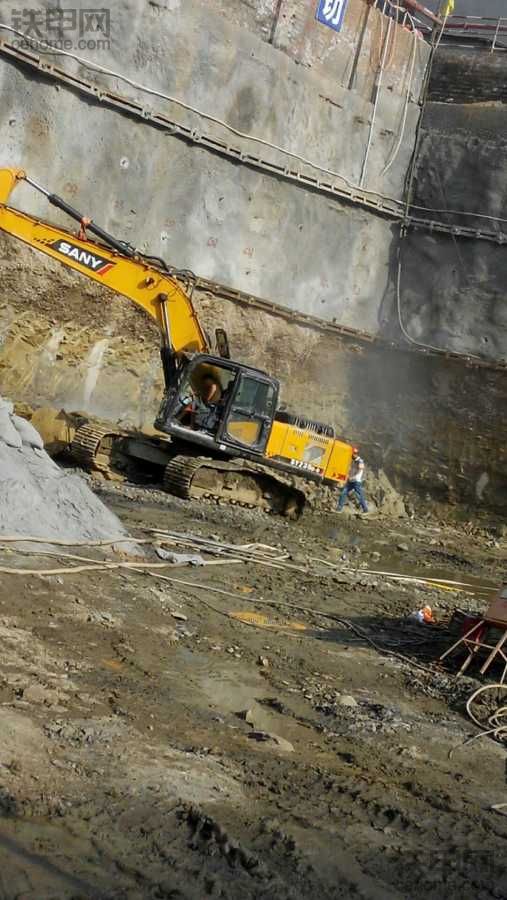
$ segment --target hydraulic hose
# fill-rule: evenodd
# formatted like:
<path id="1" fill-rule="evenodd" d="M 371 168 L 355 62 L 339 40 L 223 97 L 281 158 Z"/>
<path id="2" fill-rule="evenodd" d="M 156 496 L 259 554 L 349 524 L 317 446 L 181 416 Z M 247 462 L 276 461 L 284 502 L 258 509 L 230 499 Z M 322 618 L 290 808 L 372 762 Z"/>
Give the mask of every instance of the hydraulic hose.
<path id="1" fill-rule="evenodd" d="M 32 179 L 25 175 L 25 181 L 45 196 L 50 204 L 64 212 L 70 217 L 79 223 L 86 226 L 86 229 L 92 233 L 114 249 L 128 257 L 134 257 L 137 253 L 136 249 L 131 245 L 126 242 L 117 239 L 94 223 L 93 220 L 84 217 L 82 213 L 77 210 L 56 194 L 52 194 Z"/>

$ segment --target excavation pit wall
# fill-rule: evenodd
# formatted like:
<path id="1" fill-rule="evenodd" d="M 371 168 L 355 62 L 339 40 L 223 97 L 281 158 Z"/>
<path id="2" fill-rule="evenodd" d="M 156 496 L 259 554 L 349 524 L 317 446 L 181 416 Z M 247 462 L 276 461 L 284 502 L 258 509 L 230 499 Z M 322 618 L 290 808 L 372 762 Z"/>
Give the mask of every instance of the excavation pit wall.
<path id="1" fill-rule="evenodd" d="M 505 286 L 507 278 L 507 170 L 505 164 L 507 145 L 507 52 L 490 53 L 486 48 L 440 46 L 432 66 L 428 96 L 421 122 L 413 186 L 414 215 L 455 228 L 455 234 L 409 230 L 401 251 L 400 297 L 394 289 L 385 297 L 381 316 L 385 334 L 399 337 L 398 309 L 405 328 L 414 340 L 460 353 L 476 355 L 502 362 L 507 361 L 507 307 L 505 301 Z M 460 227 L 490 234 L 491 240 L 459 237 Z"/>
<path id="2" fill-rule="evenodd" d="M 390 218 L 266 172 L 178 138 L 139 115 L 128 115 L 64 85 L 49 73 L 20 65 L 0 52 L 0 164 L 25 166 L 30 175 L 117 235 L 196 273 L 325 321 L 400 340 L 399 312 L 410 335 L 420 341 L 497 360 L 505 358 L 505 329 L 501 291 L 504 247 L 412 232 L 403 247 L 400 297 L 396 293 L 399 228 Z M 205 6 L 192 0 L 148 4 L 130 0 L 111 12 L 111 48 L 90 55 L 96 62 L 208 112 L 240 131 L 257 134 L 358 184 L 375 113 L 364 187 L 400 199 L 414 142 L 428 48 L 401 27 L 392 31 L 378 105 L 374 108 L 379 58 L 389 21 L 361 0 L 350 0 L 341 34 L 315 23 L 313 6 L 301 0 L 214 0 Z M 415 489 L 419 496 L 505 509 L 505 372 L 326 333 L 274 314 L 196 294 L 196 306 L 206 325 L 226 324 L 235 357 L 267 369 L 282 379 L 284 401 L 293 409 L 334 424 L 341 435 L 361 443 L 368 460 L 384 468 L 399 487 Z M 0 389 L 17 400 L 83 410 L 114 421 L 151 426 L 163 388 L 156 331 L 132 306 L 7 239 L 0 241 Z M 427 106 L 416 176 L 416 199 L 424 205 L 442 206 L 431 167 L 435 165 L 447 191 L 458 184 L 463 162 L 472 169 L 475 201 L 497 197 L 502 175 L 491 172 L 487 133 L 493 121 L 503 121 L 503 106 L 491 112 L 476 103 L 465 112 L 438 101 Z M 56 57 L 49 60 L 100 89 L 111 90 L 200 133 L 227 140 L 244 153 L 265 154 L 273 162 L 316 176 L 317 171 L 288 155 L 243 138 L 160 97 L 151 97 L 124 81 Z M 12 198 L 18 207 L 69 226 L 69 221 L 23 184 Z M 463 189 L 458 190 L 451 203 L 459 207 Z M 503 148 L 495 136 L 492 155 Z"/>
<path id="3" fill-rule="evenodd" d="M 460 503 L 479 511 L 504 512 L 507 506 L 507 431 L 505 409 L 507 373 L 503 368 L 392 347 L 379 341 L 340 335 L 322 327 L 299 324 L 289 313 L 267 312 L 245 303 L 235 303 L 205 291 L 196 291 L 194 299 L 200 319 L 211 334 L 216 325 L 226 325 L 233 357 L 266 370 L 280 379 L 282 400 L 291 409 L 335 425 L 338 435 L 359 443 L 368 463 L 384 470 L 399 490 L 415 494 L 419 500 L 436 502 L 453 514 Z M 48 405 L 87 412 L 98 417 L 149 429 L 153 423 L 163 391 L 158 334 L 155 325 L 130 303 L 31 251 L 4 238 L 0 240 L 0 264 L 4 273 L 0 304 L 0 328 L 3 340 L 0 362 L 1 392 L 34 406 Z"/>
<path id="4" fill-rule="evenodd" d="M 32 48 L 30 58 L 40 57 L 44 72 L 0 52 L 0 165 L 21 166 L 34 179 L 92 218 L 112 234 L 175 265 L 308 314 L 374 333 L 379 331 L 379 309 L 391 279 L 391 260 L 398 234 L 390 218 L 372 212 L 357 200 L 347 205 L 320 185 L 332 184 L 374 201 L 385 197 L 390 208 L 401 200 L 420 112 L 419 101 L 429 50 L 427 44 L 361 0 L 349 0 L 341 33 L 315 21 L 316 4 L 301 0 L 223 0 L 174 0 L 147 4 L 142 0 L 128 0 L 110 9 L 110 47 L 79 54 L 118 75 L 107 75 L 67 57 L 42 55 Z M 15 205 L 36 215 L 69 225 L 69 220 L 23 183 L 12 196 Z M 71 87 L 53 70 L 47 71 L 47 63 L 80 80 Z M 106 90 L 129 101 L 129 108 L 104 101 Z M 199 141 L 205 138 L 229 149 L 213 153 Z M 19 44 L 20 38 L 0 29 L 0 39 Z M 147 93 L 132 83 L 146 85 L 173 100 Z M 171 126 L 149 120 L 149 116 L 165 116 Z M 187 129 L 187 139 L 174 136 L 179 127 Z M 75 9 L 89 8 L 85 0 L 76 0 Z M 34 11 L 47 4 L 33 2 Z"/>

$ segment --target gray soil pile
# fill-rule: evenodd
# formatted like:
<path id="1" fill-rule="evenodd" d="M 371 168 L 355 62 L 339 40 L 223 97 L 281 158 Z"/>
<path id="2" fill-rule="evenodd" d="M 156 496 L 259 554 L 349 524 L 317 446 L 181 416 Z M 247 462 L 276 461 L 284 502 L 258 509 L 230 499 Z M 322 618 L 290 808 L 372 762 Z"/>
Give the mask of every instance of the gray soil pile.
<path id="1" fill-rule="evenodd" d="M 41 437 L 30 423 L 14 414 L 12 404 L 0 397 L 0 532 L 5 535 L 31 536 L 50 539 L 91 540 L 106 538 L 125 538 L 126 532 L 116 516 L 103 505 L 80 476 L 61 470 L 44 451 Z"/>

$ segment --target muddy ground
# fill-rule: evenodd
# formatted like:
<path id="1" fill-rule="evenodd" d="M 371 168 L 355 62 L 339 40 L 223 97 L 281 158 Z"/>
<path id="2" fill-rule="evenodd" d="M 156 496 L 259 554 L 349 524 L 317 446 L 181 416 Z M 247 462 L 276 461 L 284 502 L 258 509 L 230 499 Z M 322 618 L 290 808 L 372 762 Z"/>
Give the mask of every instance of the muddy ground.
<path id="1" fill-rule="evenodd" d="M 232 900 L 287 900 L 291 898 L 456 898 L 474 900 L 507 897 L 507 817 L 490 806 L 507 801 L 505 747 L 486 737 L 462 746 L 477 730 L 464 713 L 464 701 L 479 683 L 476 669 L 460 681 L 431 665 L 452 639 L 444 624 L 436 628 L 408 625 L 405 615 L 429 602 L 442 624 L 454 609 L 480 610 L 505 571 L 506 544 L 491 531 L 440 525 L 434 521 L 309 514 L 297 524 L 247 511 L 187 503 L 133 486 L 99 485 L 98 490 L 136 536 L 145 537 L 144 528 L 159 528 L 237 544 L 263 543 L 291 553 L 281 568 L 246 562 L 164 570 L 165 576 L 200 585 L 196 588 L 134 571 L 103 571 L 66 575 L 3 575 L 0 590 L 0 633 L 3 651 L 0 672 L 0 897 L 8 900 L 63 898 L 228 898 Z M 477 592 L 460 594 L 392 581 L 364 570 L 368 568 L 444 577 L 474 584 Z M 72 561 L 2 550 L 1 565 L 43 569 L 73 565 Z M 96 558 L 101 551 L 67 547 L 65 551 Z M 257 613 L 265 620 L 239 621 L 234 613 Z"/>

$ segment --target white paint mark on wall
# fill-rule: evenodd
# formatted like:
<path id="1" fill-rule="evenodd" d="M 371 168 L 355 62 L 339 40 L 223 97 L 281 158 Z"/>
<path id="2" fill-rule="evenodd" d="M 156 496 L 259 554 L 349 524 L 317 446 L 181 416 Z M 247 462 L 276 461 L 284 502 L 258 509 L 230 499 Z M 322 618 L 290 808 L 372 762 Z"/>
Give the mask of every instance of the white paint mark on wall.
<path id="1" fill-rule="evenodd" d="M 476 484 L 475 493 L 476 491 L 476 496 L 479 501 L 482 501 L 484 492 L 489 482 L 489 476 L 487 472 L 483 472 L 480 476 Z"/>
<path id="2" fill-rule="evenodd" d="M 86 374 L 83 390 L 83 409 L 87 408 L 95 389 L 102 366 L 104 356 L 110 341 L 106 338 L 95 343 L 85 360 Z"/>
<path id="3" fill-rule="evenodd" d="M 63 337 L 64 337 L 64 329 L 61 328 L 52 330 L 51 334 L 46 344 L 42 350 L 40 359 L 42 364 L 51 365 L 55 363 L 57 354 Z"/>

